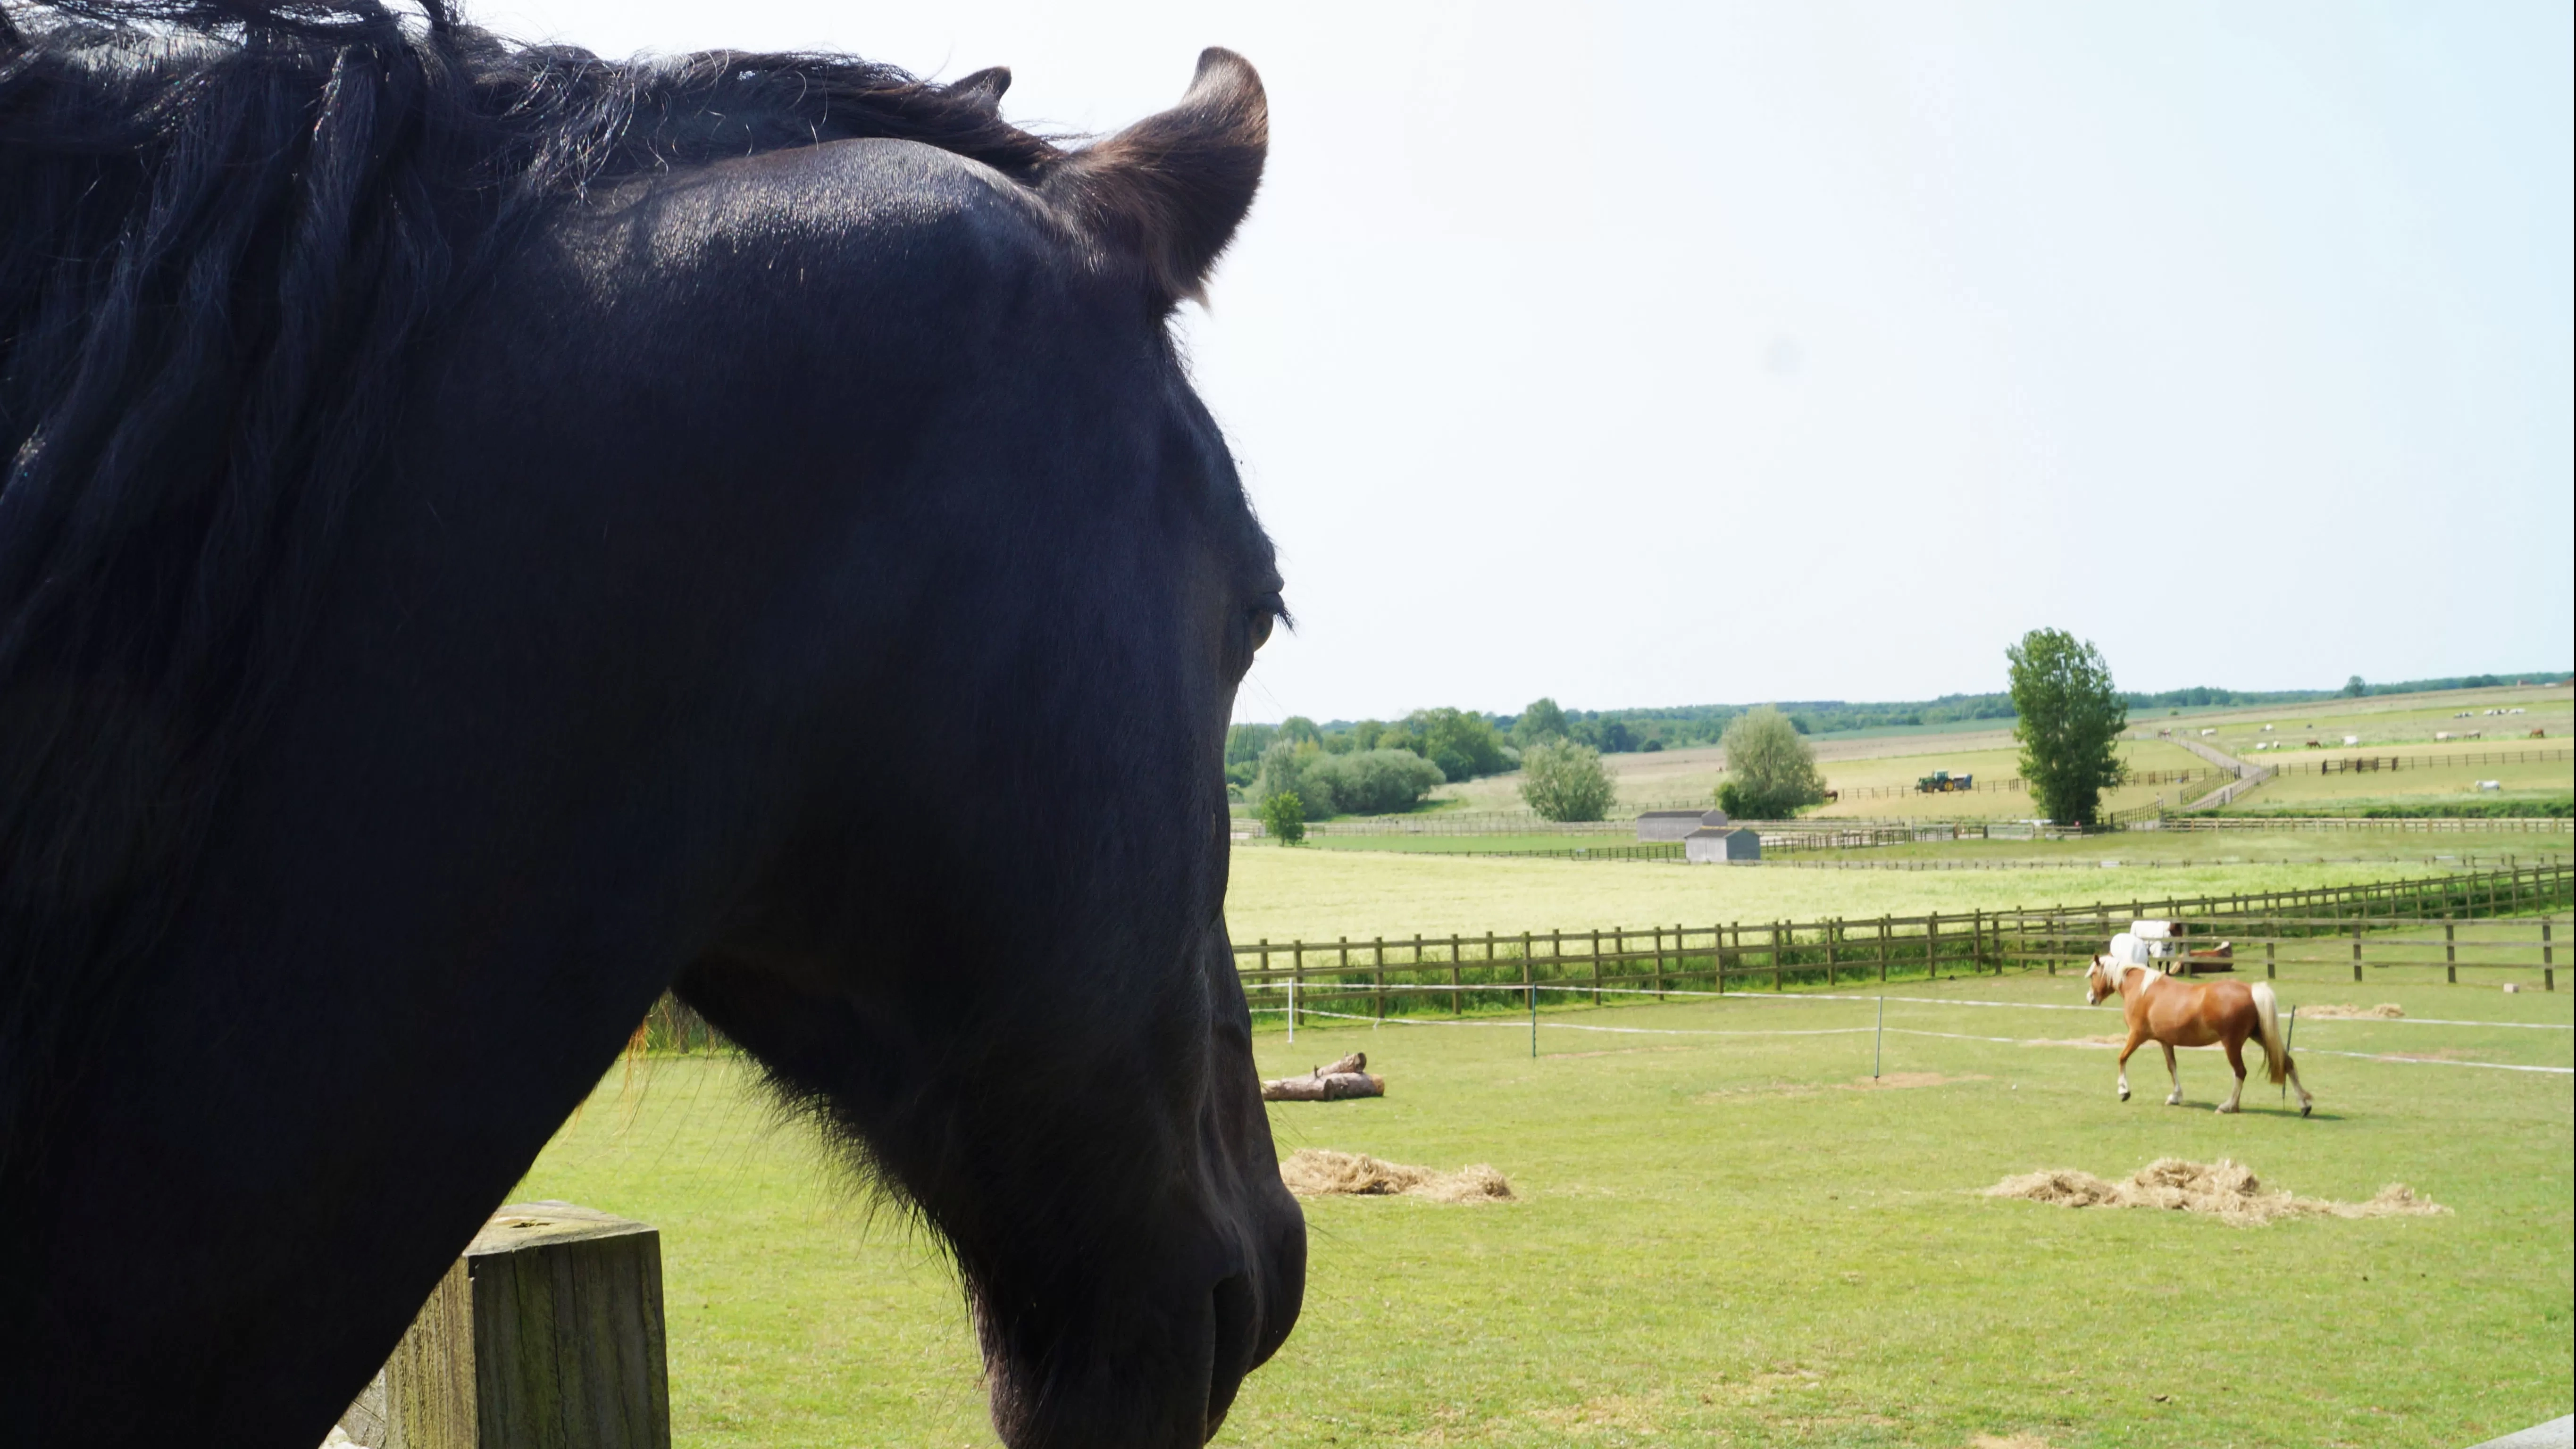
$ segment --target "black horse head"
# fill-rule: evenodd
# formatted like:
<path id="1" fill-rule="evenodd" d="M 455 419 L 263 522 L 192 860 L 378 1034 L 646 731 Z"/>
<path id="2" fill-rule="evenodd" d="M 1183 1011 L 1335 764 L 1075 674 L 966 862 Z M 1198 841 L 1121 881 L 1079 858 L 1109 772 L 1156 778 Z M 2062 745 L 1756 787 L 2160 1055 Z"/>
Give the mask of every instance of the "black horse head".
<path id="1" fill-rule="evenodd" d="M 1001 123 L 997 72 L 942 87 L 836 58 L 708 55 L 647 67 L 503 44 L 431 4 L 425 29 L 368 4 L 90 3 L 0 12 L 0 512 L 0 1397 L 42 1442 L 312 1443 L 400 1334 L 412 1307 L 668 987 L 726 1031 L 953 1246 L 989 1359 L 995 1420 L 1012 1445 L 1196 1445 L 1294 1322 L 1303 1286 L 1303 1224 L 1278 1179 L 1221 911 L 1227 870 L 1221 747 L 1234 688 L 1282 607 L 1271 553 L 1165 330 L 1249 208 L 1266 145 L 1266 107 L 1250 66 L 1211 50 L 1178 108 L 1069 153 Z"/>

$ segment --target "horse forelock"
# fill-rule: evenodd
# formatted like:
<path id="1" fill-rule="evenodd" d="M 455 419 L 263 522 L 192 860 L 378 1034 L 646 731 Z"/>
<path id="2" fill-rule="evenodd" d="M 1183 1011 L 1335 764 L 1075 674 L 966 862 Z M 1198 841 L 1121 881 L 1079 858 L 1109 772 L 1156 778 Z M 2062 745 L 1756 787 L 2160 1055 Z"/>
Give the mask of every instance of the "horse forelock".
<path id="1" fill-rule="evenodd" d="M 297 649 L 353 485 L 367 478 L 406 389 L 406 366 L 441 317 L 535 221 L 600 181 L 727 156 L 860 137 L 906 138 L 955 152 L 1032 183 L 1064 153 L 1001 119 L 990 75 L 946 87 L 848 56 L 719 52 L 620 64 L 565 47 L 517 45 L 463 23 L 450 0 L 420 0 L 413 20 L 373 0 L 16 0 L 0 17 L 0 483 L 0 1001 L 0 1180 L 27 1147 L 29 1093 L 63 1091 L 55 1063 L 84 1053 L 63 1031 L 122 969 L 146 957 L 181 896 L 225 780 Z"/>

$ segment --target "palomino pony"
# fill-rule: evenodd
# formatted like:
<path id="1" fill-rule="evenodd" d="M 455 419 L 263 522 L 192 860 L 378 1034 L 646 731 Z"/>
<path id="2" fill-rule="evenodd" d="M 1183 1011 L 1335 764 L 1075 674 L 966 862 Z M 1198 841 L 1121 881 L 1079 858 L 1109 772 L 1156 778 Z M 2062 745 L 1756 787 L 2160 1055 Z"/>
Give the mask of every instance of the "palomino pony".
<path id="1" fill-rule="evenodd" d="M 0 5 L 0 1409 L 12 1445 L 314 1445 L 399 1339 L 417 1305 L 667 989 L 694 1005 L 953 1251 L 981 1340 L 995 1423 L 1015 1449 L 1200 1445 L 1299 1314 L 1306 1237 L 1278 1174 L 1222 911 L 1228 864 L 1221 748 L 1236 687 L 1283 608 L 1271 551 L 1167 332 L 1250 207 L 1266 156 L 1265 96 L 1243 59 L 1211 49 L 1178 107 L 1072 150 L 1005 123 L 999 70 L 939 86 L 847 57 L 714 53 L 628 64 L 499 40 L 432 0 L 8 0 Z"/>
<path id="2" fill-rule="evenodd" d="M 2268 984 L 2230 981 L 2202 983 L 2171 977 L 2154 967 L 2120 962 L 2108 955 L 2095 957 L 2087 973 L 2088 1004 L 2098 1004 L 2115 993 L 2123 999 L 2128 1036 L 2119 1056 L 2118 1097 L 2125 1102 L 2132 1093 L 2124 1070 L 2128 1058 L 2149 1039 L 2162 1046 L 2173 1088 L 2166 1105 L 2180 1105 L 2182 1098 L 2175 1047 L 2222 1046 L 2235 1076 L 2235 1086 L 2218 1112 L 2238 1112 L 2247 1072 L 2241 1054 L 2247 1040 L 2257 1040 L 2266 1054 L 2271 1083 L 2288 1082 L 2300 1096 L 2302 1117 L 2312 1111 L 2312 1099 L 2299 1080 L 2279 1024 L 2274 993 Z"/>

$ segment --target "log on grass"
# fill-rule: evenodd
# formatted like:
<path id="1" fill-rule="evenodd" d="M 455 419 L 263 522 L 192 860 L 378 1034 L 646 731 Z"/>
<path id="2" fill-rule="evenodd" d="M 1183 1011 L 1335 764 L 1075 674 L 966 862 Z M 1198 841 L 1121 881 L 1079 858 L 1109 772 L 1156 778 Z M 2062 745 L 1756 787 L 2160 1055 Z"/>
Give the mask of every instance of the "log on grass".
<path id="1" fill-rule="evenodd" d="M 1304 1076 L 1267 1081 L 1263 1083 L 1262 1098 L 1271 1101 L 1327 1101 L 1384 1096 L 1385 1078 L 1365 1072 L 1365 1053 L 1354 1053 L 1335 1062 L 1314 1068 Z"/>

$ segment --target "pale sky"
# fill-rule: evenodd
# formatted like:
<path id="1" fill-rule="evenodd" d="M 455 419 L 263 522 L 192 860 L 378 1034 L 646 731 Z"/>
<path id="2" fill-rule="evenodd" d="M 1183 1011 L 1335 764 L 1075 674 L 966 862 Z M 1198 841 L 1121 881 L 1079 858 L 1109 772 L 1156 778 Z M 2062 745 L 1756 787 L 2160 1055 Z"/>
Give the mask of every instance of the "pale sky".
<path id="1" fill-rule="evenodd" d="M 1282 553 L 1299 632 L 1274 636 L 1242 693 L 1238 718 L 1391 716 L 1428 704 L 1510 712 L 1542 693 L 1579 709 L 1769 699 L 1898 699 L 2001 687 L 2004 644 L 2042 623 L 2097 641 L 2125 688 L 2319 686 L 2576 662 L 2576 104 L 2566 3 L 1936 3 L 1600 4 L 849 3 L 845 0 L 467 0 L 482 23 L 602 51 L 831 47 L 940 77 L 1011 65 L 1007 115 L 1037 129 L 1105 132 L 1174 101 L 1207 43 L 1243 51 L 1268 85 L 1274 139 L 1264 192 L 1200 310 L 1181 319 L 1196 375 Z"/>

